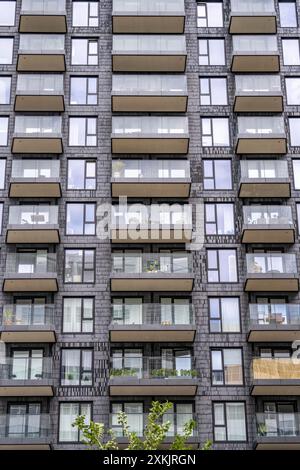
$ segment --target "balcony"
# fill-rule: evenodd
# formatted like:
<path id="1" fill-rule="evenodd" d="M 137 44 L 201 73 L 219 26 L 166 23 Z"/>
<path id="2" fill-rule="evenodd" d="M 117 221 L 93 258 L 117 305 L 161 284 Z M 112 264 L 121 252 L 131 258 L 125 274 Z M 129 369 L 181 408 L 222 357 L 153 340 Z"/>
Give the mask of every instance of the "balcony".
<path id="1" fill-rule="evenodd" d="M 240 36 L 233 36 L 233 52 L 231 68 L 233 73 L 276 73 L 280 71 L 280 58 L 278 50 L 277 39 L 277 35 L 242 35 Z"/>
<path id="2" fill-rule="evenodd" d="M 276 17 L 274 0 L 231 0 L 231 12 L 229 30 L 230 34 L 271 34 L 277 32 Z"/>
<path id="3" fill-rule="evenodd" d="M 244 198 L 289 198 L 291 195 L 291 189 L 287 163 L 286 161 L 272 160 L 245 160 L 241 162 L 241 177 L 239 191 L 239 197 Z"/>
<path id="4" fill-rule="evenodd" d="M 12 414 L 0 414 L 0 450 L 50 450 L 51 422 L 49 414 L 34 413 Z"/>
<path id="5" fill-rule="evenodd" d="M 281 412 L 279 413 L 269 412 L 257 413 L 256 416 L 257 436 L 254 444 L 255 450 L 300 450 L 300 417 L 299 413 Z"/>
<path id="6" fill-rule="evenodd" d="M 186 77 L 185 75 L 127 75 L 123 74 L 121 75 L 113 74 L 112 87 L 112 112 L 162 112 L 166 113 L 171 112 L 185 113 L 187 109 L 188 95 Z"/>
<path id="7" fill-rule="evenodd" d="M 251 396 L 299 396 L 300 392 L 300 360 L 292 358 L 260 358 L 254 358 L 252 364 L 252 375 Z"/>
<path id="8" fill-rule="evenodd" d="M 6 235 L 6 243 L 42 244 L 57 243 L 61 242 L 60 241 L 58 219 L 58 206 L 42 205 L 35 206 L 27 205 L 21 205 L 17 206 L 9 206 L 9 216 Z"/>
<path id="9" fill-rule="evenodd" d="M 280 77 L 279 75 L 235 75 L 235 89 L 234 112 L 239 113 L 265 112 L 280 113 L 283 111 L 283 96 L 281 88 Z"/>
<path id="10" fill-rule="evenodd" d="M 118 197 L 122 196 L 135 197 L 184 198 L 188 198 L 190 193 L 191 184 L 190 171 L 190 162 L 185 160 L 116 160 L 112 164 L 112 177 L 111 181 L 112 193 L 112 197 Z"/>
<path id="11" fill-rule="evenodd" d="M 252 253 L 246 255 L 247 269 L 245 288 L 245 292 L 277 292 L 281 294 L 283 292 L 298 292 L 299 288 L 299 278 L 297 272 L 296 258 L 294 254 L 270 253 Z"/>
<path id="12" fill-rule="evenodd" d="M 15 99 L 15 111 L 22 112 L 64 112 L 64 97 L 63 74 L 18 74 L 17 81 L 17 85 Z"/>
<path id="13" fill-rule="evenodd" d="M 295 232 L 291 207 L 289 206 L 277 206 L 243 206 L 243 214 L 244 222 L 242 232 L 242 243 L 295 243 Z"/>
<path id="14" fill-rule="evenodd" d="M 15 126 L 12 145 L 12 153 L 33 154 L 60 154 L 63 152 L 62 135 L 62 121 L 61 116 L 15 116 Z"/>
<path id="15" fill-rule="evenodd" d="M 8 253 L 6 261 L 6 269 L 4 274 L 3 289 L 4 292 L 57 292 L 58 288 L 56 262 L 56 254 L 52 253 L 50 254 L 43 250 L 38 250 L 36 252 L 28 251 L 13 253 Z"/>
<path id="16" fill-rule="evenodd" d="M 113 267 L 111 277 L 111 290 L 116 292 L 120 291 L 131 292 L 141 291 L 150 292 L 155 291 L 159 292 L 170 291 L 174 291 L 191 292 L 193 288 L 194 277 L 192 273 L 192 259 L 189 253 L 185 252 L 179 252 L 175 253 L 113 253 Z"/>
<path id="17" fill-rule="evenodd" d="M 109 389 L 110 396 L 192 396 L 196 395 L 198 383 L 198 373 L 193 367 L 195 362 L 193 358 L 184 356 L 178 358 L 178 364 L 166 360 L 162 357 L 136 357 L 127 361 L 125 358 L 117 359 L 113 364 L 110 372 Z M 131 367 L 131 360 L 133 366 Z"/>
<path id="18" fill-rule="evenodd" d="M 12 167 L 9 190 L 9 197 L 26 198 L 38 198 L 42 197 L 57 198 L 61 197 L 60 174 L 60 162 L 57 160 L 42 159 L 36 160 L 23 159 L 25 160 L 12 160 Z"/>
<path id="19" fill-rule="evenodd" d="M 162 34 L 184 34 L 185 16 L 184 0 L 155 0 L 149 3 L 149 0 L 113 0 L 113 10 L 112 14 L 113 28 L 113 33 Z"/>
<path id="20" fill-rule="evenodd" d="M 112 153 L 117 154 L 187 154 L 189 145 L 188 118 L 184 117 L 164 116 L 166 117 L 156 116 L 119 116 L 117 117 L 112 117 L 112 134 L 111 139 Z"/>
<path id="21" fill-rule="evenodd" d="M 284 154 L 287 152 L 287 142 L 283 118 L 278 116 L 252 116 L 254 117 L 238 116 L 238 132 L 236 148 L 236 154 L 261 154 L 265 155 Z"/>
<path id="22" fill-rule="evenodd" d="M 120 304 L 114 303 L 112 306 L 112 322 L 109 328 L 111 342 L 193 342 L 195 337 L 196 329 L 193 311 L 192 304 L 188 303 L 180 303 L 180 299 L 177 304 L 142 304 L 132 303 Z"/>
<path id="23" fill-rule="evenodd" d="M 281 303 L 275 304 L 271 304 L 250 304 L 250 317 L 248 339 L 249 342 L 293 342 L 299 338 L 300 320 L 300 304 L 291 304 Z"/>
<path id="24" fill-rule="evenodd" d="M 18 304 L 6 305 L 3 306 L 2 317 L 2 324 L 0 327 L 0 340 L 9 343 L 52 343 L 56 342 L 56 339 L 54 323 L 54 305 L 39 303 L 27 304 L 29 303 L 16 303 Z"/>
<path id="25" fill-rule="evenodd" d="M 21 10 L 20 15 L 19 32 L 24 33 L 67 33 L 66 10 L 65 0 L 22 0 Z"/>
<path id="26" fill-rule="evenodd" d="M 186 48 L 185 36 L 181 35 L 113 35 L 112 62 L 112 68 L 113 72 L 156 72 L 161 73 L 165 72 L 169 73 L 178 72 L 185 73 L 187 55 Z"/>
<path id="27" fill-rule="evenodd" d="M 20 43 L 17 62 L 17 71 L 22 72 L 63 72 L 66 70 L 65 57 L 65 37 L 61 34 L 20 34 Z"/>
<path id="28" fill-rule="evenodd" d="M 51 397 L 54 395 L 53 388 L 52 363 L 52 358 L 48 357 L 22 357 L 18 355 L 18 357 L 7 357 L 0 363 L 0 397 Z"/>

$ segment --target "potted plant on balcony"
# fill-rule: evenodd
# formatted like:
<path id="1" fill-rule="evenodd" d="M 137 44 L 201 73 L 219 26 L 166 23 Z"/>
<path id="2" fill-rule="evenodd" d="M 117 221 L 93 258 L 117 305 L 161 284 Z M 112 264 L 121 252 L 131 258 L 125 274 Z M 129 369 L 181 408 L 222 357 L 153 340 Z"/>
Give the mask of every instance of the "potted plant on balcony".
<path id="1" fill-rule="evenodd" d="M 116 178 L 120 178 L 122 175 L 125 165 L 121 160 L 120 160 L 113 162 L 112 167 L 113 173 L 113 177 Z"/>
<path id="2" fill-rule="evenodd" d="M 147 272 L 158 272 L 160 268 L 159 261 L 157 260 L 150 260 L 148 261 L 147 262 Z"/>
<path id="3" fill-rule="evenodd" d="M 264 424 L 259 424 L 258 427 L 258 435 L 261 436 L 266 436 L 267 434 L 267 426 Z"/>
<path id="4" fill-rule="evenodd" d="M 4 323 L 7 327 L 8 326 L 13 324 L 13 311 L 11 310 L 5 310 L 4 313 Z"/>

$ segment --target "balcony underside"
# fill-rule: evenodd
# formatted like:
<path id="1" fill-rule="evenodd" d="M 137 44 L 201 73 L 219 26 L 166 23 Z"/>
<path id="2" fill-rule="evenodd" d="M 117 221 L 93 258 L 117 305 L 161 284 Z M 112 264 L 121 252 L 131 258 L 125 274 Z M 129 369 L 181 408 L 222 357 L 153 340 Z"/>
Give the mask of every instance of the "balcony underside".
<path id="1" fill-rule="evenodd" d="M 12 148 L 12 153 L 35 154 L 40 153 L 51 154 L 61 154 L 63 151 L 62 137 L 54 138 L 40 137 L 42 138 L 34 137 L 13 137 Z"/>
<path id="2" fill-rule="evenodd" d="M 159 325 L 150 325 L 144 324 L 142 325 L 125 325 L 127 326 L 115 325 L 110 327 L 110 341 L 113 342 L 193 342 L 195 337 L 196 330 L 194 326 L 182 325 L 171 326 Z"/>
<path id="3" fill-rule="evenodd" d="M 253 380 L 251 390 L 251 395 L 254 396 L 300 396 L 300 380 L 279 380 L 281 379 L 275 380 Z"/>
<path id="4" fill-rule="evenodd" d="M 112 179 L 112 197 L 126 196 L 131 197 L 140 197 L 144 198 L 151 197 L 167 197 L 185 198 L 189 197 L 191 182 L 188 178 L 170 182 L 170 179 L 160 179 L 159 183 L 153 180 L 148 179 L 148 180 L 129 179 L 129 178 L 124 179 Z"/>
<path id="5" fill-rule="evenodd" d="M 5 274 L 3 284 L 3 291 L 6 292 L 57 292 L 58 290 L 57 276 L 53 274 L 54 275 L 44 275 L 38 274 L 34 275 L 28 274 L 9 275 Z"/>
<path id="6" fill-rule="evenodd" d="M 285 137 L 278 138 L 250 137 L 238 136 L 238 139 L 236 149 L 236 154 L 271 154 L 269 155 L 279 154 L 284 155 L 287 151 L 287 145 Z"/>
<path id="7" fill-rule="evenodd" d="M 239 192 L 239 197 L 244 198 L 261 198 L 265 197 L 278 198 L 289 198 L 291 194 L 290 184 L 289 180 L 272 182 L 275 179 L 269 180 L 271 179 L 260 182 L 259 181 L 248 183 L 250 182 L 241 182 Z"/>
<path id="8" fill-rule="evenodd" d="M 184 396 L 195 396 L 197 389 L 197 379 L 158 379 L 153 381 L 152 379 L 128 379 L 124 378 L 122 381 L 110 379 L 109 388 L 109 392 L 110 396 Z"/>
<path id="9" fill-rule="evenodd" d="M 297 275 L 287 274 L 263 274 L 257 273 L 259 274 L 247 274 L 247 277 L 244 290 L 247 292 L 279 292 L 277 293 L 286 292 L 299 292 L 299 280 Z"/>
<path id="10" fill-rule="evenodd" d="M 140 230 L 133 230 L 131 235 L 130 230 L 126 229 L 112 229 L 111 233 L 111 237 L 112 243 L 178 243 L 187 243 L 191 241 L 192 237 L 192 229 L 189 228 L 176 230 L 172 229 L 161 229 L 153 230 L 145 228 L 141 228 Z"/>
<path id="11" fill-rule="evenodd" d="M 188 97 L 183 95 L 179 96 L 170 95 L 172 96 L 161 95 L 157 96 L 151 95 L 142 96 L 142 95 L 123 96 L 119 95 L 112 95 L 112 112 L 172 112 L 185 113 L 187 109 Z"/>
<path id="12" fill-rule="evenodd" d="M 166 72 L 170 73 L 174 72 L 178 72 L 184 73 L 186 66 L 186 54 L 169 55 L 167 54 L 152 55 L 132 54 L 114 54 L 112 57 L 112 68 L 113 72 Z"/>
<path id="13" fill-rule="evenodd" d="M 125 33 L 136 34 L 183 34 L 185 25 L 185 15 L 147 15 L 143 16 L 142 14 L 136 15 L 121 15 L 116 12 L 113 12 L 113 34 Z"/>
<path id="14" fill-rule="evenodd" d="M 43 396 L 48 397 L 53 397 L 54 393 L 53 388 L 49 381 L 39 380 L 17 380 L 0 380 L 0 397 L 41 397 Z M 26 382 L 30 382 L 27 385 Z M 39 382 L 38 384 L 35 382 Z"/>
<path id="15" fill-rule="evenodd" d="M 130 137 L 118 137 L 112 136 L 111 146 L 112 144 L 112 153 L 117 154 L 187 154 L 189 146 L 189 139 L 187 136 L 179 138 L 180 137 L 154 138 L 140 137 L 136 138 Z"/>
<path id="16" fill-rule="evenodd" d="M 23 14 L 22 11 L 20 15 L 19 32 L 22 33 L 67 33 L 67 28 L 66 15 L 64 14 L 51 15 L 47 14 L 32 14 L 24 12 Z"/>
<path id="17" fill-rule="evenodd" d="M 53 225 L 44 227 L 33 225 L 26 225 L 26 229 L 24 225 L 8 225 L 7 229 L 6 238 L 6 243 L 26 243 L 34 244 L 36 243 L 40 244 L 47 243 L 55 244 L 60 242 L 60 238 L 58 225 Z"/>
<path id="18" fill-rule="evenodd" d="M 32 95 L 19 93 L 17 96 L 16 94 L 14 110 L 18 112 L 62 112 L 65 110 L 64 103 L 64 99 L 63 95 L 41 95 L 34 94 Z"/>
<path id="19" fill-rule="evenodd" d="M 252 54 L 234 54 L 232 59 L 231 70 L 233 73 L 254 72 L 260 72 L 262 73 L 273 72 L 275 73 L 280 71 L 280 62 L 279 55 L 265 54 L 266 55 L 258 54 Z"/>
<path id="20" fill-rule="evenodd" d="M 276 436 L 272 437 L 266 436 L 262 436 L 257 438 L 254 444 L 255 450 L 271 450 L 269 451 L 276 450 L 300 450 L 300 436 Z"/>
<path id="21" fill-rule="evenodd" d="M 15 325 L 13 326 L 3 326 L 0 332 L 0 340 L 9 343 L 56 343 L 56 337 L 54 328 L 40 327 L 38 326 L 26 327 L 19 325 Z"/>
<path id="22" fill-rule="evenodd" d="M 41 54 L 19 53 L 17 63 L 17 71 L 32 72 L 63 72 L 66 70 L 65 57 L 64 53 L 56 54 Z"/>
<path id="23" fill-rule="evenodd" d="M 186 442 L 189 447 L 193 450 L 197 450 L 198 449 L 200 444 L 199 442 L 199 438 L 193 436 L 188 438 Z M 160 450 L 166 450 L 170 449 L 171 444 L 173 443 L 174 439 L 173 437 L 166 437 L 164 441 L 159 447 Z M 126 449 L 128 445 L 129 442 L 127 438 L 117 437 L 117 442 L 120 449 Z"/>
<path id="24" fill-rule="evenodd" d="M 116 292 L 120 291 L 127 292 L 133 292 L 139 291 L 148 292 L 154 291 L 158 292 L 173 291 L 192 292 L 194 280 L 192 275 L 174 275 L 166 276 L 158 274 L 146 274 L 137 276 L 135 275 L 125 274 L 119 275 L 112 275 L 111 280 L 111 290 Z"/>
<path id="25" fill-rule="evenodd" d="M 276 19 L 276 15 L 255 15 L 257 16 L 251 15 L 251 16 L 241 14 L 241 15 L 236 14 L 231 16 L 230 21 L 229 30 L 230 34 L 275 34 L 277 31 Z"/>
<path id="26" fill-rule="evenodd" d="M 268 225 L 244 225 L 242 235 L 242 243 L 289 243 L 291 244 L 295 242 L 295 232 L 293 226 L 287 225 L 283 225 L 279 227 L 274 228 L 274 226 Z"/>
<path id="27" fill-rule="evenodd" d="M 61 188 L 60 183 L 58 179 L 48 179 L 44 182 L 39 182 L 35 179 L 30 180 L 29 178 L 23 183 L 24 179 L 11 178 L 10 182 L 9 193 L 9 197 L 26 198 L 46 197 L 55 198 L 61 198 Z"/>
<path id="28" fill-rule="evenodd" d="M 240 112 L 244 113 L 261 112 L 266 112 L 279 113 L 283 111 L 283 99 L 282 95 L 278 95 L 270 96 L 272 95 L 265 96 L 259 95 L 255 95 L 255 91 L 252 96 L 248 96 L 236 95 L 234 102 L 234 112 L 238 113 Z"/>
<path id="29" fill-rule="evenodd" d="M 299 325 L 283 325 L 273 323 L 275 324 L 263 325 L 259 325 L 251 326 L 248 336 L 248 342 L 292 342 L 295 340 L 299 339 Z"/>

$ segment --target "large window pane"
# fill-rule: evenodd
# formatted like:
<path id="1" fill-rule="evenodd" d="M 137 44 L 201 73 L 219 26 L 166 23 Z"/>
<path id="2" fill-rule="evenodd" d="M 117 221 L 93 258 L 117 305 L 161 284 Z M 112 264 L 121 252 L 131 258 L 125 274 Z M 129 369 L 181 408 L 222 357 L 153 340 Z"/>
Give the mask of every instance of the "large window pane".
<path id="1" fill-rule="evenodd" d="M 1 37 L 0 40 L 0 65 L 3 64 L 12 64 L 13 50 L 13 38 L 9 38 Z"/>
<path id="2" fill-rule="evenodd" d="M 14 26 L 15 22 L 16 1 L 1 1 L 0 4 L 0 10 L 1 8 L 0 15 L 0 26 Z"/>
<path id="3" fill-rule="evenodd" d="M 78 415 L 84 415 L 86 424 L 90 423 L 91 415 L 91 403 L 60 403 L 59 424 L 59 442 L 78 442 L 81 438 L 80 434 L 77 427 L 71 426 L 74 422 Z"/>
<path id="4" fill-rule="evenodd" d="M 6 146 L 8 142 L 8 117 L 0 117 L 0 146 Z"/>
<path id="5" fill-rule="evenodd" d="M 280 21 L 280 26 L 283 27 L 297 27 L 296 3 L 297 2 L 293 1 L 289 2 L 287 1 L 279 1 Z"/>
<path id="6" fill-rule="evenodd" d="M 284 65 L 300 65 L 299 41 L 299 39 L 283 39 L 282 41 L 283 57 L 283 61 Z"/>
<path id="7" fill-rule="evenodd" d="M 10 102 L 11 82 L 11 77 L 0 76 L 0 104 L 9 104 Z M 0 53 L 1 55 L 1 51 Z"/>
<path id="8" fill-rule="evenodd" d="M 286 84 L 287 102 L 288 105 L 300 105 L 300 78 L 286 78 L 285 81 Z"/>

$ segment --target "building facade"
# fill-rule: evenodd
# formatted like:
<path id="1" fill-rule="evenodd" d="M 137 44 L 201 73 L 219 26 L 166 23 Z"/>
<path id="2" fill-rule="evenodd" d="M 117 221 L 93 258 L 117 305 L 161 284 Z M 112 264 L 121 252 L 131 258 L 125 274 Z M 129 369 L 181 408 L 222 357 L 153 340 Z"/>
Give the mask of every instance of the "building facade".
<path id="1" fill-rule="evenodd" d="M 117 421 L 117 412 L 126 411 L 131 429 L 141 435 L 152 400 L 170 400 L 174 406 L 167 418 L 172 421 L 166 445 L 191 417 L 198 423 L 189 443 L 198 448 L 209 438 L 215 449 L 295 449 L 300 447 L 300 367 L 297 361 L 297 342 L 300 338 L 299 274 L 300 156 L 300 88 L 299 1 L 261 0 L 233 0 L 197 2 L 193 0 L 102 0 L 96 1 L 18 0 L 0 2 L 0 142 L 1 274 L 0 449 L 84 449 L 78 431 L 71 425 L 80 413 L 115 430 L 120 444 L 127 445 Z M 139 229 L 132 235 L 130 223 L 138 221 Z M 112 211 L 113 226 L 106 226 Z M 177 229 L 183 221 L 185 230 Z"/>

